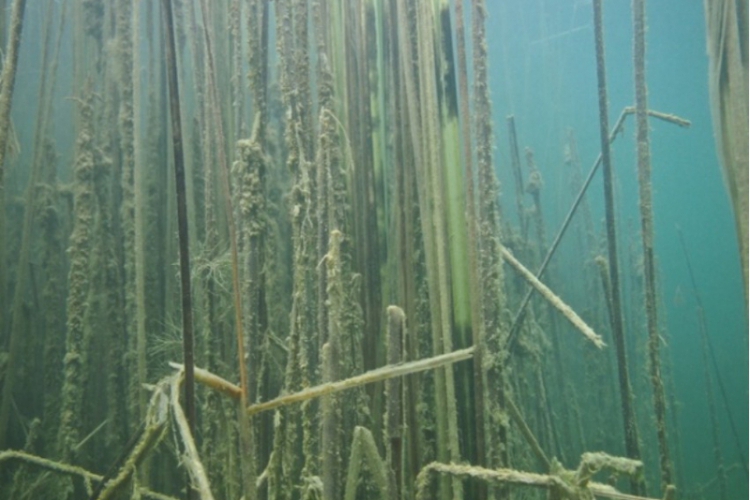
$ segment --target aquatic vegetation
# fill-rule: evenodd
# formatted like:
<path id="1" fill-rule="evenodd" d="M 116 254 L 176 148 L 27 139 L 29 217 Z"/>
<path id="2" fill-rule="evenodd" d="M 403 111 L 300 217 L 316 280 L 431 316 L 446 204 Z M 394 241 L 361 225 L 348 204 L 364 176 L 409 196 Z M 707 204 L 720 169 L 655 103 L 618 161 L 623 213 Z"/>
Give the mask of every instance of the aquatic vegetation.
<path id="1" fill-rule="evenodd" d="M 0 450 L 0 495 L 12 498 L 178 498 L 268 500 L 607 498 L 667 499 L 704 490 L 684 478 L 680 446 L 692 439 L 681 432 L 670 356 L 677 337 L 666 344 L 653 227 L 649 122 L 690 127 L 684 118 L 647 108 L 643 1 L 634 4 L 636 97 L 610 128 L 601 0 L 592 1 L 596 71 L 585 78 L 598 89 L 598 144 L 591 132 L 576 133 L 552 108 L 544 125 L 523 105 L 499 122 L 493 112 L 496 8 L 485 0 L 163 0 L 159 2 L 50 0 L 24 16 L 24 0 L 15 0 L 0 88 Z M 636 121 L 643 255 L 633 249 L 629 220 L 617 217 L 619 173 L 613 146 L 631 115 Z M 37 46 L 20 38 L 23 20 L 40 51 L 35 116 L 9 122 L 12 96 L 20 42 L 31 54 Z M 706 325 L 701 326 L 718 487 L 723 496 L 738 485 L 734 456 L 723 447 Z M 582 38 L 583 29 L 556 27 L 528 39 L 526 50 L 543 51 Z M 604 206 L 593 201 L 591 186 L 600 169 L 604 178 Z M 14 126 L 22 143 L 33 134 L 32 147 L 11 157 Z M 61 132 L 59 113 L 72 112 L 69 129 Z M 581 162 L 601 150 L 586 173 Z M 574 18 L 587 11 L 574 2 Z"/>

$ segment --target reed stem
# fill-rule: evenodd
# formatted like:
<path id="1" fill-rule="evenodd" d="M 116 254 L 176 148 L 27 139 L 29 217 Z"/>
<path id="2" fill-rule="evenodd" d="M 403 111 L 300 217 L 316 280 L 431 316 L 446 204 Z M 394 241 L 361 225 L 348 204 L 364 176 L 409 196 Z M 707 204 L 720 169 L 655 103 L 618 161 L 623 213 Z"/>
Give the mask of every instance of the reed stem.
<path id="1" fill-rule="evenodd" d="M 166 49 L 173 151 L 177 201 L 180 274 L 181 281 L 182 327 L 183 351 L 185 371 L 185 398 L 186 416 L 190 432 L 194 434 L 195 426 L 194 363 L 194 351 L 192 296 L 191 292 L 189 242 L 187 212 L 187 202 L 185 190 L 185 175 L 180 103 L 172 6 L 171 0 L 162 0 L 166 28 L 166 34 L 167 40 Z"/>
<path id="2" fill-rule="evenodd" d="M 2 87 L 0 91 L 0 330 L 12 333 L 12 329 L 5 330 L 6 321 L 5 317 L 6 305 L 7 276 L 6 263 L 6 238 L 5 189 L 5 160 L 8 142 L 11 131 L 10 111 L 14 87 L 26 0 L 15 0 L 12 8 L 8 46 L 2 72 Z M 6 368 L 6 374 L 0 406 L 0 449 L 5 448 L 7 441 L 7 432 L 13 387 L 14 367 L 14 357 L 13 352 L 19 350 L 16 346 L 20 340 L 13 341 L 12 336 L 8 341 L 0 336 L 0 342 L 8 342 L 8 349 L 10 354 Z"/>
<path id="3" fill-rule="evenodd" d="M 636 117 L 636 141 L 642 242 L 643 246 L 644 286 L 645 307 L 647 320 L 649 369 L 653 393 L 653 399 L 660 458 L 661 484 L 663 492 L 672 482 L 672 475 L 666 425 L 666 414 L 667 408 L 661 372 L 661 361 L 659 353 L 660 339 L 657 315 L 655 261 L 654 253 L 651 172 L 651 156 L 649 140 L 647 94 L 645 70 L 645 0 L 633 0 L 634 58 Z"/>
<path id="4" fill-rule="evenodd" d="M 607 239 L 612 305 L 612 325 L 617 359 L 622 416 L 624 425 L 626 453 L 629 458 L 640 459 L 640 449 L 627 362 L 623 324 L 617 238 L 615 216 L 613 171 L 610 151 L 608 107 L 602 12 L 602 0 L 594 0 L 593 4 L 598 91 L 601 151 L 603 170 Z M 630 479 L 633 491 L 640 494 L 644 489 L 644 482 Z"/>

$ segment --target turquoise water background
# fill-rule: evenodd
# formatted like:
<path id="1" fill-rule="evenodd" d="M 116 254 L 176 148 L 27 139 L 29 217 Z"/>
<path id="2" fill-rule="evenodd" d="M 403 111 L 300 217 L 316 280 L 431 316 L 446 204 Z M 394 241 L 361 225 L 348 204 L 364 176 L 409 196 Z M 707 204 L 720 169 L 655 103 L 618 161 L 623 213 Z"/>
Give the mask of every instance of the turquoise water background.
<path id="1" fill-rule="evenodd" d="M 746 458 L 748 451 L 748 321 L 733 219 L 716 152 L 709 105 L 705 25 L 702 1 L 647 1 L 647 72 L 649 108 L 682 116 L 693 122 L 689 130 L 651 119 L 654 217 L 663 359 L 672 365 L 673 389 L 678 408 L 678 436 L 682 456 L 671 450 L 683 492 L 695 491 L 716 477 L 695 301 L 677 227 L 682 229 L 705 310 L 706 322 L 740 442 L 734 439 L 713 368 L 711 373 L 720 425 L 719 430 L 731 498 L 748 498 L 748 483 L 739 461 L 738 446 Z M 549 240 L 556 231 L 569 207 L 570 194 L 562 155 L 568 126 L 574 129 L 585 175 L 599 151 L 598 114 L 592 4 L 586 0 L 488 1 L 490 69 L 498 163 L 506 214 L 515 214 L 505 121 L 508 114 L 515 115 L 520 147 L 531 146 L 544 179 L 543 200 Z M 631 2 L 623 0 L 603 1 L 610 125 L 614 123 L 622 108 L 634 104 Z M 634 144 L 634 121 L 629 117 L 624 133 L 613 144 L 613 158 L 616 180 L 618 227 L 621 250 L 630 248 L 637 256 L 641 252 Z M 639 423 L 651 494 L 655 491 L 656 446 L 652 419 L 640 419 Z M 601 173 L 590 186 L 588 197 L 600 239 L 603 235 L 603 201 Z M 636 345 L 637 359 L 629 361 L 639 370 L 630 376 L 645 378 L 645 347 Z M 651 391 L 638 393 L 639 381 L 634 382 L 636 404 L 651 409 Z M 586 299 L 562 285 L 560 293 L 573 304 L 585 305 Z M 626 309 L 636 311 L 630 326 L 646 325 L 639 315 L 640 299 L 635 297 Z M 569 256 L 564 243 L 556 260 L 561 268 Z M 627 250 L 621 253 L 622 276 L 628 276 Z M 718 494 L 715 486 L 706 490 L 707 498 Z M 613 429 L 621 427 L 620 419 L 613 417 Z M 642 334 L 628 330 L 627 334 L 643 339 Z"/>

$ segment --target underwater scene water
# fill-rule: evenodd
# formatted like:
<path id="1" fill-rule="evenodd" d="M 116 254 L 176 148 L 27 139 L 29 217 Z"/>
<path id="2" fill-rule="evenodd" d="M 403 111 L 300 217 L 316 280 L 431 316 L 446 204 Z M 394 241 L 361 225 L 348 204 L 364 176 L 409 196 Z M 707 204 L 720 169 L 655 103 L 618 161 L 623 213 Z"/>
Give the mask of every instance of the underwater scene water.
<path id="1" fill-rule="evenodd" d="M 0 0 L 0 493 L 0 498 L 17 499 L 582 499 L 748 499 L 747 102 L 747 3 L 740 0 L 689 2 L 568 0 Z"/>

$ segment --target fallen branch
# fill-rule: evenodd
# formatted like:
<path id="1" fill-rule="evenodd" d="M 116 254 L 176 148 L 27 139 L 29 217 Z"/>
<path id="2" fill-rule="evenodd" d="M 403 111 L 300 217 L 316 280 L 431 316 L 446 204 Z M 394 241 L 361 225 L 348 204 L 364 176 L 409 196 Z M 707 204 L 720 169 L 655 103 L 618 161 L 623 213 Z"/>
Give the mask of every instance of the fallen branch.
<path id="1" fill-rule="evenodd" d="M 281 396 L 269 401 L 249 406 L 246 410 L 248 415 L 252 415 L 287 405 L 343 391 L 349 389 L 372 383 L 386 380 L 448 365 L 472 358 L 476 347 L 472 346 L 461 350 L 416 361 L 384 366 L 347 379 L 323 384 L 305 389 L 295 393 Z"/>
<path id="2" fill-rule="evenodd" d="M 470 478 L 491 483 L 498 483 L 508 485 L 527 486 L 547 489 L 557 493 L 556 498 L 566 498 L 570 500 L 593 499 L 592 495 L 617 500 L 658 500 L 653 498 L 623 493 L 611 486 L 599 483 L 589 482 L 591 476 L 602 469 L 607 468 L 633 477 L 641 474 L 643 462 L 620 457 L 615 457 L 602 453 L 583 453 L 578 470 L 572 473 L 558 466 L 554 467 L 558 472 L 551 474 L 541 474 L 525 472 L 512 469 L 491 469 L 475 466 L 432 462 L 421 469 L 416 480 L 417 491 L 416 500 L 425 500 L 429 494 L 430 472 L 462 478 Z M 664 500 L 673 500 L 676 489 L 670 485 L 665 492 Z"/>
<path id="3" fill-rule="evenodd" d="M 195 380 L 203 384 L 204 385 L 224 394 L 238 400 L 241 398 L 242 392 L 240 387 L 219 376 L 212 373 L 207 370 L 196 367 L 195 366 L 194 371 Z M 169 365 L 178 370 L 182 370 L 184 365 L 178 363 L 170 362 Z"/>
<path id="4" fill-rule="evenodd" d="M 578 316 L 572 308 L 566 304 L 514 257 L 505 247 L 501 247 L 502 257 L 516 269 L 534 288 L 569 320 L 572 325 L 576 328 L 589 340 L 598 348 L 603 348 L 605 344 L 600 336 Z"/>
<path id="5" fill-rule="evenodd" d="M 384 366 L 347 379 L 331 382 L 308 388 L 292 394 L 283 395 L 269 401 L 252 405 L 247 408 L 248 415 L 252 415 L 287 405 L 335 393 L 368 384 L 432 369 L 451 364 L 472 358 L 475 348 L 472 346 L 467 348 L 421 360 Z M 204 369 L 195 367 L 195 380 L 236 400 L 240 400 L 241 392 L 240 387 Z M 170 366 L 181 371 L 184 366 L 170 361 Z"/>
<path id="6" fill-rule="evenodd" d="M 183 372 L 179 372 L 173 376 L 170 383 L 171 387 L 171 407 L 175 422 L 184 446 L 185 454 L 182 458 L 191 480 L 191 484 L 198 492 L 201 500 L 214 500 L 206 472 L 200 460 L 194 440 L 185 414 L 179 402 L 179 390 L 182 380 Z"/>
<path id="7" fill-rule="evenodd" d="M 102 476 L 91 472 L 78 466 L 57 462 L 21 451 L 9 450 L 0 452 L 0 463 L 14 460 L 37 466 L 37 467 L 64 475 L 79 477 L 87 484 L 99 482 L 104 478 Z M 138 492 L 144 499 L 163 500 L 178 500 L 174 497 L 151 491 L 150 489 L 139 487 Z"/>
<path id="8" fill-rule="evenodd" d="M 144 429 L 136 444 L 117 474 L 112 480 L 108 481 L 106 475 L 102 480 L 107 482 L 99 486 L 90 497 L 97 500 L 107 500 L 114 497 L 118 491 L 127 484 L 138 467 L 149 453 L 161 440 L 164 436 L 168 425 L 167 412 L 168 397 L 166 392 L 170 389 L 165 380 L 162 380 L 155 388 L 148 407 Z"/>
<path id="9" fill-rule="evenodd" d="M 683 128 L 689 128 L 691 125 L 691 121 L 680 117 L 674 114 L 667 113 L 661 112 L 654 110 L 649 109 L 647 112 L 648 116 L 654 117 L 663 121 L 674 124 Z M 628 115 L 636 113 L 636 108 L 632 106 L 625 107 L 623 112 Z"/>
<path id="10" fill-rule="evenodd" d="M 474 466 L 433 462 L 422 468 L 417 478 L 417 489 L 416 500 L 425 500 L 428 494 L 429 478 L 429 473 L 434 472 L 464 478 L 472 478 L 492 483 L 511 484 L 525 486 L 539 487 L 564 492 L 567 498 L 577 498 L 576 491 L 558 476 L 524 472 L 511 469 L 490 469 Z"/>

